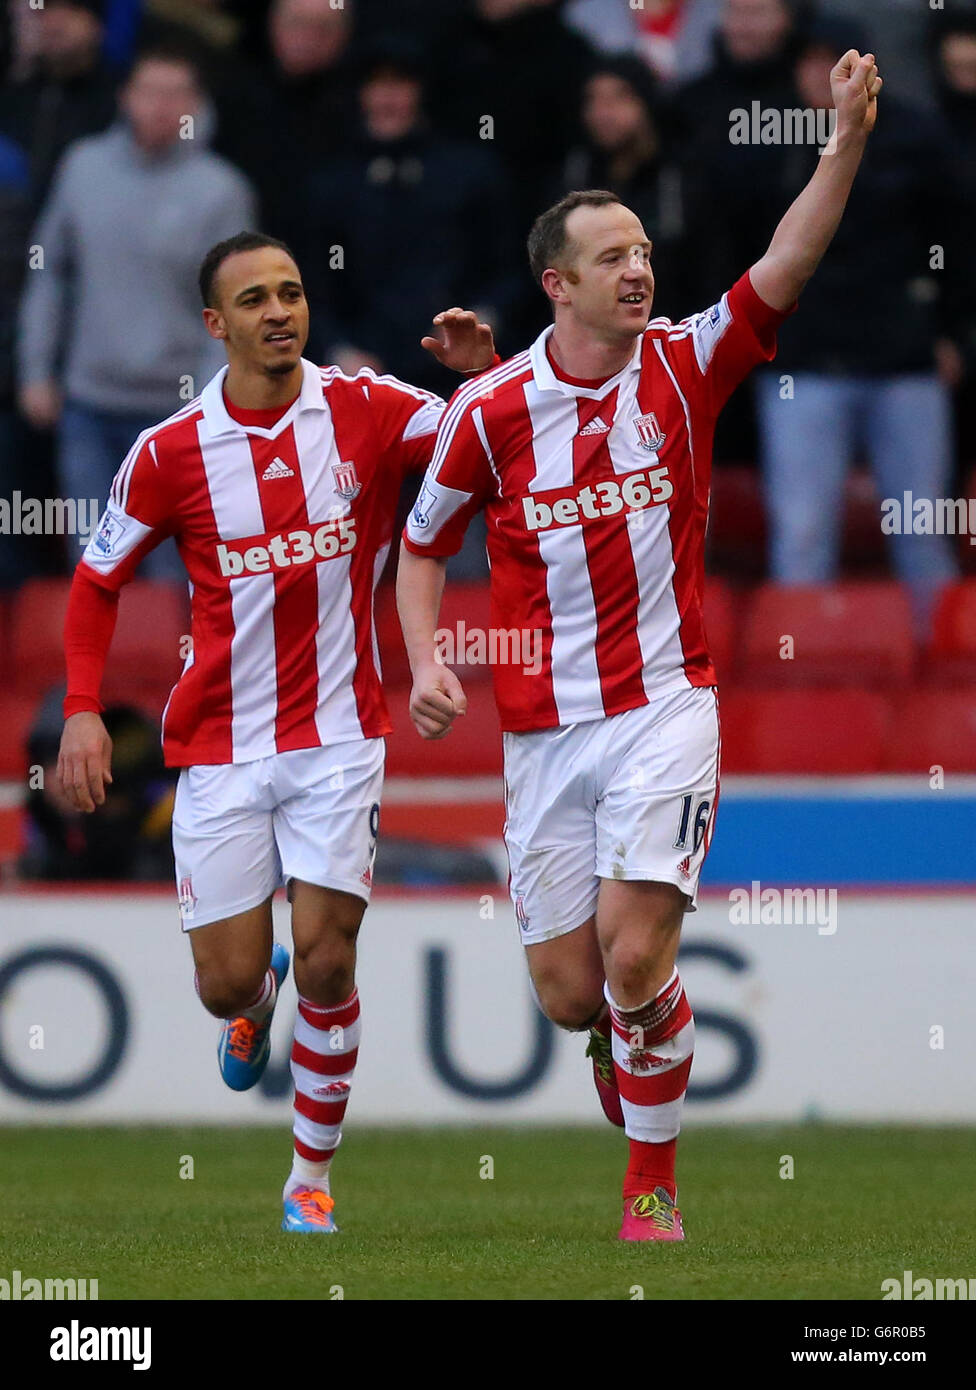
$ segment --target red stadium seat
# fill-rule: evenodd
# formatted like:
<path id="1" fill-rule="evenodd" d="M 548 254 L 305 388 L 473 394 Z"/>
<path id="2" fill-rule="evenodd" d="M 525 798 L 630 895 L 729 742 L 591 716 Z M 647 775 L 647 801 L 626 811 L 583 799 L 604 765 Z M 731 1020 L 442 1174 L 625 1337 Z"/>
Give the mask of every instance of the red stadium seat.
<path id="1" fill-rule="evenodd" d="M 16 692 L 26 696 L 38 696 L 52 686 L 64 682 L 63 628 L 70 584 L 69 578 L 36 578 L 27 581 L 15 596 L 11 636 L 11 652 Z"/>
<path id="2" fill-rule="evenodd" d="M 926 683 L 935 686 L 976 684 L 976 577 L 948 586 L 942 593 L 934 615 L 932 643 L 920 673 Z"/>
<path id="3" fill-rule="evenodd" d="M 898 687 L 910 682 L 916 657 L 909 600 L 901 584 L 885 581 L 852 581 L 825 586 L 789 587 L 766 583 L 757 590 L 744 625 L 739 675 L 742 683 L 764 688 L 844 685 Z M 786 638 L 792 638 L 792 659 L 783 656 Z"/>
<path id="4" fill-rule="evenodd" d="M 0 694 L 0 779 L 14 780 L 26 787 L 27 759 L 27 739 L 38 708 L 37 699 L 19 694 Z"/>
<path id="5" fill-rule="evenodd" d="M 976 773 L 976 691 L 916 690 L 895 700 L 895 716 L 890 729 L 886 747 L 885 770 L 895 772 L 919 772 L 927 774 L 933 766 L 939 766 L 949 773 Z"/>
<path id="6" fill-rule="evenodd" d="M 181 668 L 181 641 L 189 632 L 187 598 L 179 585 L 136 580 L 123 589 L 103 685 L 103 694 L 108 700 L 137 702 L 148 694 L 153 704 L 165 699 Z M 11 643 L 17 693 L 37 697 L 53 685 L 64 684 L 63 628 L 71 582 L 67 578 L 44 578 L 27 581 L 15 599 Z"/>
<path id="7" fill-rule="evenodd" d="M 831 690 L 733 691 L 720 701 L 723 770 L 728 773 L 759 774 L 858 774 L 879 771 L 891 712 L 888 697 L 862 690 Z"/>
<path id="8" fill-rule="evenodd" d="M 501 732 L 491 684 L 464 680 L 469 709 L 465 715 L 456 719 L 450 733 L 443 740 L 431 741 L 422 739 L 415 730 L 408 714 L 410 685 L 387 686 L 385 693 L 395 731 L 387 739 L 386 771 L 388 776 L 418 777 L 499 776 L 502 770 Z"/>
<path id="9" fill-rule="evenodd" d="M 731 586 L 722 578 L 710 575 L 705 578 L 704 601 L 703 605 L 706 635 L 709 649 L 721 687 L 727 687 L 734 663 L 737 620 L 737 602 Z"/>
<path id="10" fill-rule="evenodd" d="M 712 474 L 707 553 L 709 566 L 752 579 L 758 579 L 764 571 L 766 556 L 766 521 L 759 474 L 754 465 L 736 464 L 716 467 Z"/>
<path id="11" fill-rule="evenodd" d="M 748 579 L 759 579 L 764 575 L 767 556 L 767 523 L 761 473 L 758 466 L 748 463 L 716 466 L 712 476 L 709 530 L 707 555 L 709 566 Z M 884 571 L 886 560 L 885 540 L 878 522 L 880 500 L 876 485 L 869 471 L 864 467 L 851 469 L 845 480 L 843 508 L 842 561 L 844 572 Z"/>

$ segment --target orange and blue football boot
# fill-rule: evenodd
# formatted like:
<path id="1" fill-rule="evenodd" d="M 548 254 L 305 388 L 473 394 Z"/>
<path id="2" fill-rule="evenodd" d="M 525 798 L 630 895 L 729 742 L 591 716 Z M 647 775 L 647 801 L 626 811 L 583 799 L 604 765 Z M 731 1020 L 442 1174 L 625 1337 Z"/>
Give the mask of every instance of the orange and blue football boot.
<path id="1" fill-rule="evenodd" d="M 284 1198 L 284 1213 L 282 1224 L 282 1231 L 305 1233 L 337 1234 L 339 1229 L 333 1217 L 334 1199 L 322 1190 L 303 1186 L 295 1189 Z"/>
<path id="2" fill-rule="evenodd" d="M 218 1041 L 218 1058 L 221 1075 L 224 1081 L 232 1090 L 243 1092 L 253 1087 L 264 1073 L 270 1054 L 270 1034 L 274 1008 L 259 1024 L 243 1016 L 224 1021 Z M 271 958 L 271 968 L 279 991 L 288 970 L 290 957 L 285 947 L 275 942 Z"/>

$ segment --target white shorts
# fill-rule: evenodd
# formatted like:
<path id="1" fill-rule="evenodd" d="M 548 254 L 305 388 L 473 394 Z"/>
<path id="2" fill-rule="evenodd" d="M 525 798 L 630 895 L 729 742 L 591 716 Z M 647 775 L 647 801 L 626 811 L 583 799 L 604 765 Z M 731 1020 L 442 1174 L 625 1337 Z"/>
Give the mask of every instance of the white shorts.
<path id="1" fill-rule="evenodd" d="M 341 890 L 369 901 L 377 837 L 385 748 L 383 737 L 282 753 L 241 764 L 200 765 L 182 769 L 177 787 L 173 817 L 173 842 L 183 931 L 190 930 L 253 908 L 268 899 L 281 884 L 291 879 Z"/>
<path id="2" fill-rule="evenodd" d="M 719 729 L 716 690 L 695 687 L 664 695 L 641 707 L 611 717 L 541 731 L 503 734 L 507 815 L 505 833 L 511 871 L 510 888 L 523 945 L 535 944 L 573 931 L 595 913 L 601 879 L 644 880 L 676 884 L 688 897 L 686 910 L 695 910 L 699 876 L 711 836 L 718 791 Z"/>

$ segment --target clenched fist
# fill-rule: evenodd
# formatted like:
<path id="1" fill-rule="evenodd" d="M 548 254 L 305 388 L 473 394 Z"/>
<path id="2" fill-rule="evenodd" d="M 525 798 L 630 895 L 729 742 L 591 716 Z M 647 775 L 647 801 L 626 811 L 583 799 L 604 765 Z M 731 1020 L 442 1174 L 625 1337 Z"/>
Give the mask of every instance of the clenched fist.
<path id="1" fill-rule="evenodd" d="M 433 660 L 415 671 L 409 706 L 411 720 L 423 738 L 433 740 L 441 739 L 449 732 L 455 717 L 466 712 L 467 702 L 460 681 L 447 666 Z"/>
<path id="2" fill-rule="evenodd" d="M 840 60 L 830 74 L 831 90 L 837 115 L 837 135 L 858 134 L 867 135 L 873 130 L 877 117 L 877 98 L 883 85 L 873 53 L 860 56 L 857 50 L 851 48 Z"/>

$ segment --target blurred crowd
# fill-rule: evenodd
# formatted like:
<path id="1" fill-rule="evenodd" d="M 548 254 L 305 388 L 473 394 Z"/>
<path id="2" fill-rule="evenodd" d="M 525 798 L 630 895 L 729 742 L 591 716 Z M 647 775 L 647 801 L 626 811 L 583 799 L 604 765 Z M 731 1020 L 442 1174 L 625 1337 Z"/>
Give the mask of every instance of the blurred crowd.
<path id="1" fill-rule="evenodd" d="M 313 309 L 308 355 L 352 371 L 365 364 L 449 395 L 456 383 L 418 344 L 435 311 L 459 303 L 490 319 L 502 355 L 518 350 L 548 322 L 547 304 L 529 277 L 523 241 L 534 216 L 571 187 L 610 187 L 639 214 L 654 245 L 656 312 L 677 319 L 711 304 L 764 249 L 779 217 L 815 169 L 817 144 L 732 144 L 729 120 L 736 109 L 830 108 L 829 67 L 848 46 L 876 51 L 886 81 L 882 116 L 840 232 L 795 318 L 782 329 L 779 359 L 738 395 L 719 431 L 716 461 L 755 460 L 769 522 L 768 575 L 785 583 L 827 582 L 838 573 L 844 477 L 855 462 L 871 466 L 880 495 L 961 496 L 976 448 L 967 395 L 976 367 L 976 8 L 960 0 L 936 9 L 906 0 L 440 0 L 50 0 L 37 9 L 9 0 L 0 47 L 0 496 L 99 498 L 137 434 L 193 398 L 223 359 L 202 328 L 194 273 L 209 245 L 248 226 L 282 237 L 295 249 Z M 932 593 L 956 574 L 954 548 L 937 537 L 892 537 L 890 561 L 924 612 Z M 0 534 L 0 589 L 13 589 L 33 573 L 66 572 L 79 554 L 76 541 Z M 176 552 L 164 549 L 150 561 L 149 577 L 178 576 Z"/>
<path id="2" fill-rule="evenodd" d="M 839 234 L 796 314 L 782 329 L 778 360 L 735 394 L 716 435 L 716 479 L 752 478 L 735 515 L 722 503 L 710 540 L 712 569 L 739 544 L 767 550 L 749 574 L 792 585 L 822 585 L 839 576 L 851 468 L 874 475 L 872 535 L 878 535 L 877 498 L 966 496 L 976 438 L 976 1 L 814 0 L 45 0 L 37 7 L 9 0 L 0 28 L 0 687 L 31 724 L 25 753 L 32 767 L 21 872 L 34 877 L 166 877 L 172 871 L 168 832 L 173 777 L 161 768 L 154 722 L 143 708 L 113 707 L 105 714 L 116 744 L 116 780 L 102 815 L 83 822 L 62 803 L 54 771 L 62 717 L 56 688 L 36 708 L 6 665 L 4 627 L 34 576 L 67 576 L 79 556 L 78 536 L 44 534 L 19 524 L 16 499 L 94 498 L 98 515 L 113 476 L 138 433 L 193 399 L 224 358 L 202 327 L 195 273 L 211 244 L 249 227 L 288 241 L 302 269 L 313 313 L 309 356 L 353 372 L 364 364 L 449 395 L 457 383 L 418 345 L 435 312 L 458 303 L 490 320 L 502 355 L 519 350 L 549 322 L 548 306 L 529 275 L 523 243 L 535 215 L 572 188 L 608 187 L 639 214 L 654 245 L 655 312 L 677 319 L 710 306 L 764 250 L 779 218 L 816 168 L 817 143 L 733 143 L 733 116 L 830 108 L 830 67 L 849 46 L 876 52 L 885 80 L 881 117 Z M 943 535 L 892 535 L 880 562 L 906 586 L 922 642 L 935 600 L 969 552 Z M 171 541 L 147 561 L 146 577 L 165 582 L 183 574 Z M 483 577 L 484 555 L 474 528 L 454 574 Z M 59 613 L 63 583 L 44 600 Z"/>

